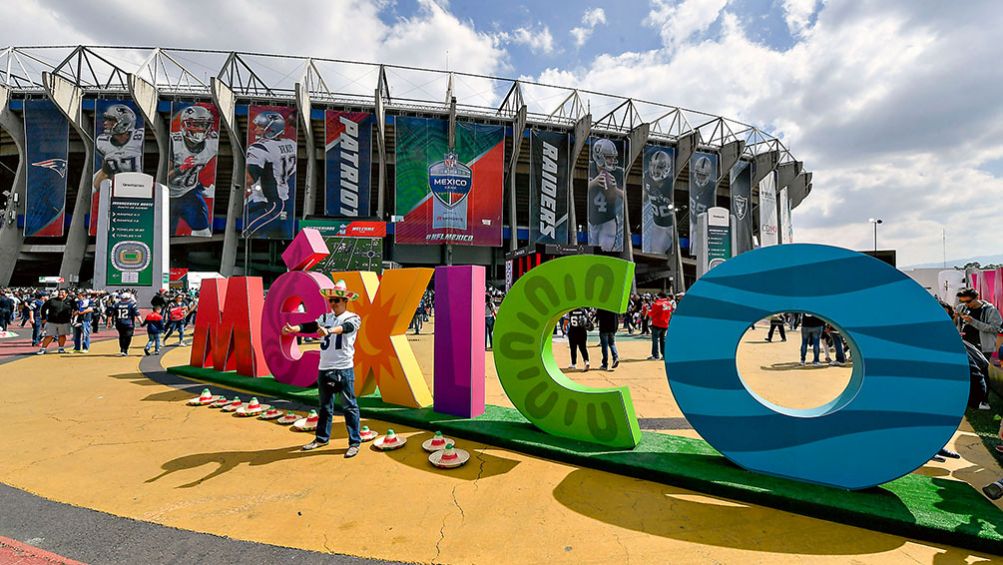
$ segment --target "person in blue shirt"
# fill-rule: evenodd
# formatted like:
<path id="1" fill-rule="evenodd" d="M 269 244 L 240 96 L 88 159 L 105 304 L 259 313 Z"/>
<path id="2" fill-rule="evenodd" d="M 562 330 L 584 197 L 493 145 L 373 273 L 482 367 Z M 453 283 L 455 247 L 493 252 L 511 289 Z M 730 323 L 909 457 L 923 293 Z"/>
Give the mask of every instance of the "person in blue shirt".
<path id="1" fill-rule="evenodd" d="M 113 307 L 114 313 L 115 325 L 119 335 L 120 356 L 127 356 L 128 352 L 134 333 L 136 323 L 141 317 L 135 302 L 130 293 L 123 293 Z"/>
<path id="2" fill-rule="evenodd" d="M 75 307 L 75 313 L 76 321 L 73 328 L 74 340 L 74 353 L 89 353 L 90 337 L 95 307 L 94 303 L 91 299 L 87 291 L 79 291 Z"/>

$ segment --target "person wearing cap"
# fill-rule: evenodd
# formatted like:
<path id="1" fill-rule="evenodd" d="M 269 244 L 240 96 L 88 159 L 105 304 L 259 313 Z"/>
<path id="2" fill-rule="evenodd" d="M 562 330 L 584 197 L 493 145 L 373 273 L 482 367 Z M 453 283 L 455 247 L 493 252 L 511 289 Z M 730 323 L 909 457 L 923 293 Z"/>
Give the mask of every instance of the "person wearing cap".
<path id="1" fill-rule="evenodd" d="M 128 352 L 134 333 L 136 321 L 140 319 L 140 314 L 136 305 L 129 293 L 122 293 L 119 300 L 114 307 L 115 326 L 119 336 L 120 356 L 127 356 Z"/>
<path id="2" fill-rule="evenodd" d="M 322 338 L 318 379 L 318 390 L 320 398 L 320 411 L 315 440 L 301 447 L 305 452 L 327 445 L 330 440 L 335 396 L 340 395 L 348 436 L 349 446 L 344 456 L 350 458 L 357 455 L 361 444 L 360 429 L 360 415 L 354 388 L 354 346 L 361 323 L 360 317 L 347 309 L 349 301 L 356 301 L 360 295 L 348 290 L 345 282 L 341 279 L 330 289 L 324 289 L 320 292 L 327 298 L 332 312 L 325 313 L 315 321 L 299 325 L 286 324 L 281 331 L 285 335 L 302 333 L 315 334 Z"/>

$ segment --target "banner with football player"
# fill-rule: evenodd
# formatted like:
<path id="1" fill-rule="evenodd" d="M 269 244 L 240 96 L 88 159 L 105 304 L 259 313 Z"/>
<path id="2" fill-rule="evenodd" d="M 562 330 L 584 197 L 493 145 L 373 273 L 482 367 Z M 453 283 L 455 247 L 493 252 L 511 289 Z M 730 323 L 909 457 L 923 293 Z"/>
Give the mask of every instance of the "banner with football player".
<path id="1" fill-rule="evenodd" d="M 250 105 L 248 111 L 248 129 L 245 165 L 245 197 L 243 217 L 244 221 L 243 237 L 257 239 L 291 239 L 295 236 L 296 216 L 297 123 L 296 109 L 292 107 Z"/>
<path id="2" fill-rule="evenodd" d="M 530 172 L 530 242 L 549 244 L 566 244 L 568 240 L 568 209 L 570 134 L 533 129 L 531 133 Z"/>
<path id="3" fill-rule="evenodd" d="M 730 210 L 733 220 L 735 245 L 733 251 L 736 256 L 753 248 L 753 226 L 751 210 L 751 163 L 740 159 L 732 168 L 730 172 Z"/>
<path id="4" fill-rule="evenodd" d="M 170 126 L 171 155 L 168 179 L 170 202 L 170 225 L 169 232 L 171 236 L 191 236 L 211 237 L 212 231 L 220 121 L 215 105 L 210 102 L 174 102 L 172 106 L 172 117 Z"/>
<path id="5" fill-rule="evenodd" d="M 642 164 L 643 182 L 642 223 L 642 253 L 670 256 L 675 253 L 675 239 L 676 233 L 673 191 L 674 166 L 675 152 L 673 148 L 661 146 L 649 145 L 644 148 Z"/>
<path id="6" fill-rule="evenodd" d="M 606 252 L 621 252 L 623 248 L 624 199 L 625 177 L 621 161 L 627 154 L 627 141 L 622 139 L 614 140 L 605 138 L 591 137 L 591 142 L 589 171 L 587 220 L 589 225 L 588 244 L 597 247 Z"/>
<path id="7" fill-rule="evenodd" d="M 712 153 L 700 152 L 693 152 L 689 162 L 689 212 L 690 254 L 696 256 L 696 246 L 692 244 L 697 240 L 696 228 L 698 215 L 707 211 L 707 209 L 716 205 L 716 182 L 719 176 L 718 167 L 718 156 Z"/>
<path id="8" fill-rule="evenodd" d="M 371 170 L 373 114 L 364 112 L 346 112 L 334 110 L 325 110 L 325 215 L 344 217 L 365 217 L 370 215 Z"/>
<path id="9" fill-rule="evenodd" d="M 766 175 L 758 184 L 760 220 L 760 247 L 778 245 L 778 238 L 779 230 L 778 225 L 776 192 L 775 185 L 776 172 L 774 171 Z"/>
<path id="10" fill-rule="evenodd" d="M 448 147 L 448 122 L 438 119 L 397 117 L 395 123 L 396 146 L 395 191 L 395 209 L 404 219 L 395 225 L 395 242 L 402 244 L 448 244 L 478 246 L 500 246 L 502 242 L 502 205 L 504 162 L 504 126 L 456 123 L 455 147 Z"/>
<path id="11" fill-rule="evenodd" d="M 97 233 L 97 216 L 99 208 L 99 190 L 102 183 L 111 184 L 111 179 L 119 172 L 143 172 L 143 158 L 145 126 L 143 117 L 132 100 L 119 100 L 97 99 L 95 103 L 95 130 L 94 171 L 92 179 L 92 197 L 89 227 L 89 234 L 95 237 Z"/>
<path id="12" fill-rule="evenodd" d="M 24 121 L 27 164 L 24 237 L 61 237 L 64 233 L 65 204 L 67 191 L 67 167 L 69 136 L 69 123 L 53 102 L 48 99 L 26 99 L 24 103 Z"/>

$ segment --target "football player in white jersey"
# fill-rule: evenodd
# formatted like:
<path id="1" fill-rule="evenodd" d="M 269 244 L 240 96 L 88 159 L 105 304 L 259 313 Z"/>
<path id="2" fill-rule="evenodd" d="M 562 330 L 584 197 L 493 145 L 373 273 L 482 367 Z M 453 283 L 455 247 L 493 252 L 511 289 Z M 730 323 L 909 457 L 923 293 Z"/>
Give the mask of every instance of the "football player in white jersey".
<path id="1" fill-rule="evenodd" d="M 211 229 L 209 225 L 209 211 L 205 197 L 207 190 L 213 190 L 213 186 L 207 187 L 203 186 L 200 179 L 201 171 L 217 157 L 219 139 L 213 114 L 205 106 L 191 105 L 180 112 L 180 131 L 171 133 L 172 160 L 168 176 L 168 183 L 170 195 L 170 235 L 178 235 L 177 230 L 180 220 L 184 220 L 191 230 L 192 235 L 201 236 L 211 236 Z"/>
<path id="2" fill-rule="evenodd" d="M 253 121 L 255 141 L 247 150 L 245 187 L 247 185 L 245 217 L 245 238 L 260 233 L 273 238 L 283 238 L 288 236 L 286 225 L 291 207 L 288 202 L 290 195 L 289 181 L 296 173 L 296 141 L 282 138 L 287 124 L 280 113 L 273 111 L 264 111 L 257 115 Z"/>
<path id="3" fill-rule="evenodd" d="M 597 166 L 598 174 L 588 183 L 588 199 L 589 245 L 599 245 L 603 251 L 622 251 L 624 192 L 617 184 L 615 173 L 618 169 L 618 152 L 613 142 L 607 139 L 599 139 L 593 144 L 592 151 L 593 160 Z"/>
<path id="4" fill-rule="evenodd" d="M 103 181 L 109 180 L 118 172 L 142 172 L 144 128 L 136 128 L 136 115 L 132 109 L 122 104 L 115 104 L 108 107 L 102 116 L 103 124 L 103 132 L 95 140 L 95 148 L 102 163 L 101 168 L 93 175 L 93 189 L 99 189 Z"/>
<path id="5" fill-rule="evenodd" d="M 672 159 L 666 151 L 659 150 L 653 153 L 650 158 L 644 176 L 644 194 L 646 199 L 645 206 L 650 210 L 652 225 L 644 234 L 644 243 L 643 247 L 645 252 L 670 255 L 674 252 L 674 215 L 672 165 Z"/>

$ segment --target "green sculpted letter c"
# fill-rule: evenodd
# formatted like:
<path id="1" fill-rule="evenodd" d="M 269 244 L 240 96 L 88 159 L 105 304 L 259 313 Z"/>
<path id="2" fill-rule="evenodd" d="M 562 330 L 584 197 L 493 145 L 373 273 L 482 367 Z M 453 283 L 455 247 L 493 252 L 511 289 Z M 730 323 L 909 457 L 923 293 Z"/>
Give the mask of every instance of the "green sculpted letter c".
<path id="1" fill-rule="evenodd" d="M 566 377 L 559 369 L 552 353 L 552 331 L 558 319 L 566 312 L 578 307 L 589 306 L 623 313 L 627 307 L 634 270 L 634 263 L 608 257 L 584 255 L 559 258 L 535 267 L 515 283 L 499 308 L 494 333 L 496 345 L 494 360 L 500 382 L 515 407 L 534 425 L 552 435 L 623 449 L 632 449 L 640 442 L 640 432 L 628 387 L 596 388 L 583 386 Z"/>

